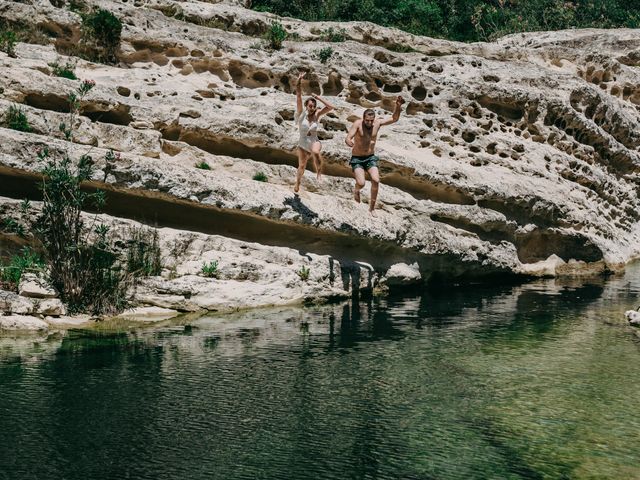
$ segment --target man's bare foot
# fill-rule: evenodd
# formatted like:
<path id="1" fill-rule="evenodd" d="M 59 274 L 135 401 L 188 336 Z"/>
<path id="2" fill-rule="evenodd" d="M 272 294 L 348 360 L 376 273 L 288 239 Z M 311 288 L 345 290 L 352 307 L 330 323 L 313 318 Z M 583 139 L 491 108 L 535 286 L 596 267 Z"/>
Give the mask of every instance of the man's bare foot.
<path id="1" fill-rule="evenodd" d="M 355 190 L 354 193 L 354 200 L 358 203 L 362 202 L 361 201 L 360 194 L 360 190 Z"/>
<path id="2" fill-rule="evenodd" d="M 300 188 L 300 184 L 296 183 L 294 187 L 294 193 L 298 193 Z"/>
<path id="3" fill-rule="evenodd" d="M 377 217 L 377 215 L 375 211 L 376 210 L 370 209 L 369 212 L 372 217 Z"/>

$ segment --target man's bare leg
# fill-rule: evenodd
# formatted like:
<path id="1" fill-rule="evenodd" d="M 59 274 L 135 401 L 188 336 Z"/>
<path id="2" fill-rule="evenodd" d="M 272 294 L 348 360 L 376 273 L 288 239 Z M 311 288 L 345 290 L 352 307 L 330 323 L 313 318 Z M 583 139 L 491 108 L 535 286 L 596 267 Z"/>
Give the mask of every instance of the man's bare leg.
<path id="1" fill-rule="evenodd" d="M 369 206 L 369 212 L 374 216 L 376 216 L 375 211 L 374 211 L 378 193 L 380 180 L 379 175 L 379 171 L 377 167 L 371 167 L 368 171 L 371 181 L 371 192 Z"/>
<path id="2" fill-rule="evenodd" d="M 354 199 L 358 204 L 361 201 L 360 194 L 361 189 L 365 186 L 365 172 L 363 168 L 356 168 L 354 171 L 355 182 L 354 195 Z"/>
<path id="3" fill-rule="evenodd" d="M 321 146 L 320 142 L 315 142 L 312 146 L 312 150 L 311 155 L 313 158 L 314 165 L 316 172 L 317 180 L 320 181 L 322 174 L 322 163 L 321 150 Z"/>
<path id="4" fill-rule="evenodd" d="M 300 188 L 301 180 L 304 174 L 309 155 L 309 153 L 302 149 L 303 148 L 298 147 L 298 163 L 299 163 L 296 175 L 296 179 L 294 188 L 294 192 L 298 193 Z"/>

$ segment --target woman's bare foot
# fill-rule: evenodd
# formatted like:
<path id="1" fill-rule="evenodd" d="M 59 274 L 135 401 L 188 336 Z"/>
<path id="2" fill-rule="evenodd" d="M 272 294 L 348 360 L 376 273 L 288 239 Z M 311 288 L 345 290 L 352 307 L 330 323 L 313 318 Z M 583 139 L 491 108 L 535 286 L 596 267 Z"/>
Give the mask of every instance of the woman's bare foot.
<path id="1" fill-rule="evenodd" d="M 317 181 L 320 182 L 322 181 L 322 174 L 319 170 L 316 175 L 317 177 Z"/>
<path id="2" fill-rule="evenodd" d="M 377 215 L 375 211 L 376 210 L 370 209 L 369 212 L 372 217 L 377 217 Z"/>

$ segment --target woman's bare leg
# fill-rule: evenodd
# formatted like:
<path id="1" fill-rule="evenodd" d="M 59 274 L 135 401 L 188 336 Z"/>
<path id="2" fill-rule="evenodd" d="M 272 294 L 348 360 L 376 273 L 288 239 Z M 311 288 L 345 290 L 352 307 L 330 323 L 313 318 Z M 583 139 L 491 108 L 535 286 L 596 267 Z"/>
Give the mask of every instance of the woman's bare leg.
<path id="1" fill-rule="evenodd" d="M 314 165 L 316 172 L 318 182 L 321 180 L 322 170 L 322 165 L 321 146 L 320 142 L 314 142 L 312 145 L 312 150 L 311 154 L 313 158 Z"/>
<path id="2" fill-rule="evenodd" d="M 304 174 L 309 156 L 309 153 L 302 148 L 298 147 L 298 167 L 296 175 L 296 180 L 294 188 L 294 192 L 299 192 L 301 180 Z"/>

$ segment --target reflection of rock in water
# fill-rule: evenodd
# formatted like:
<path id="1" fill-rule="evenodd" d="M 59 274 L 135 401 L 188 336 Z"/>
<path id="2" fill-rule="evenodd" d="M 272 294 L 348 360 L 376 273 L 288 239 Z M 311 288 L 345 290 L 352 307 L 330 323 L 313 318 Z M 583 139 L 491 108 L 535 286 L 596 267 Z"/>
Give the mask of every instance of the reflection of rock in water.
<path id="1" fill-rule="evenodd" d="M 19 335 L 5 333 L 0 336 L 0 362 L 11 362 L 15 361 L 24 362 L 32 362 L 50 358 L 57 353 L 62 345 L 65 334 L 62 331 L 51 334 L 42 333 L 38 334 L 31 333 Z"/>

